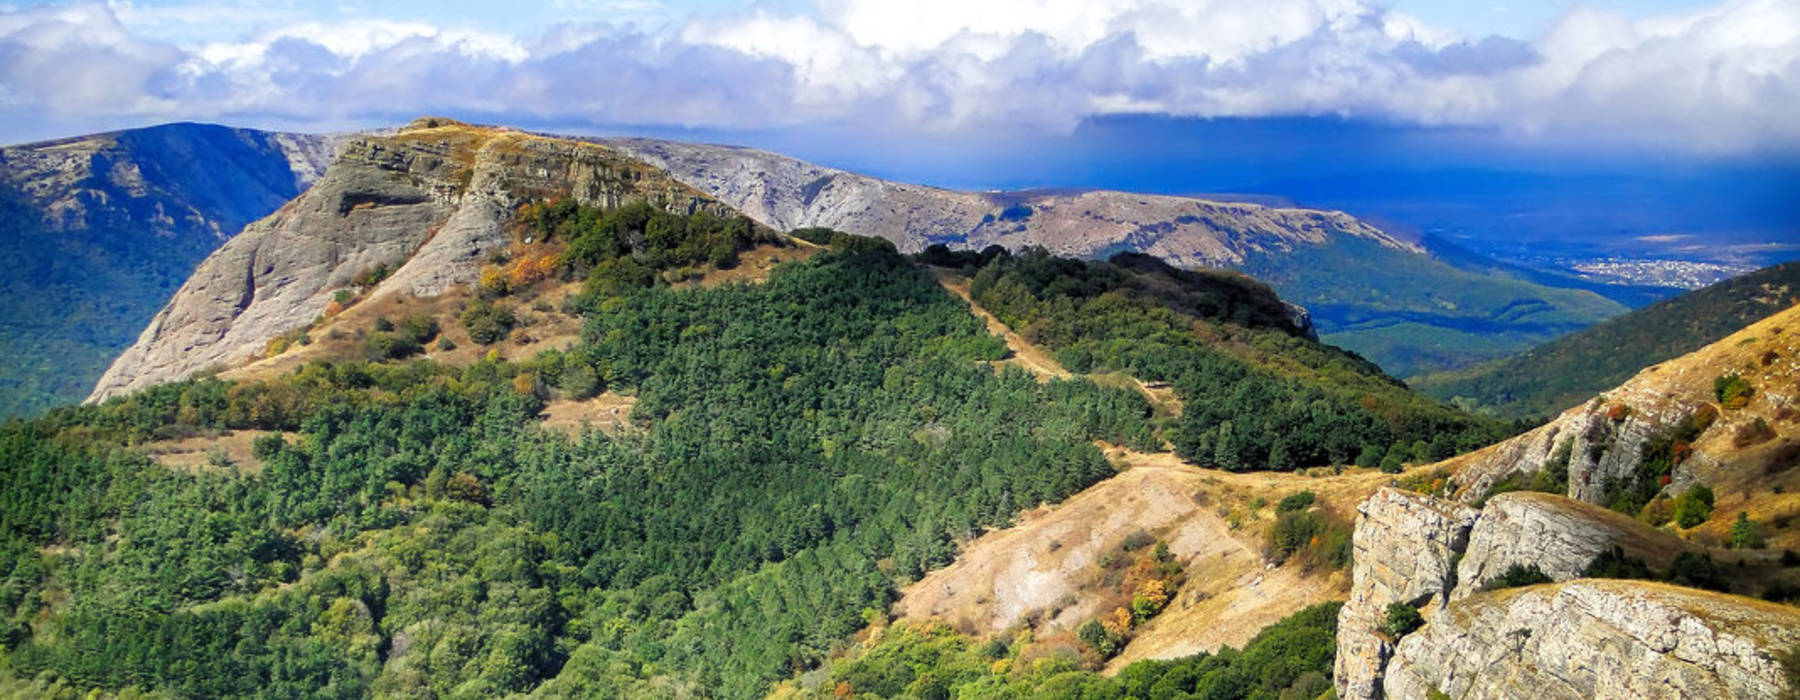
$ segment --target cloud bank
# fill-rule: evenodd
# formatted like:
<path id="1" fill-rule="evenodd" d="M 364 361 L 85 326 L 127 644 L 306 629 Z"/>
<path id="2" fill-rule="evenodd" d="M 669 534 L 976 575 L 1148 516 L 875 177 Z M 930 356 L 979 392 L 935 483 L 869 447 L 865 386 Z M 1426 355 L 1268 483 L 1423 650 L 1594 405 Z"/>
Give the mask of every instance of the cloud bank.
<path id="1" fill-rule="evenodd" d="M 774 129 L 822 125 L 886 132 L 975 132 L 994 128 L 1064 133 L 1091 116 L 1126 113 L 1205 117 L 1332 115 L 1427 126 L 1471 127 L 1552 139 L 1615 141 L 1630 145 L 1703 153 L 1800 152 L 1800 4 L 1787 0 L 1732 0 L 1699 12 L 1636 19 L 1588 8 L 1566 12 L 1545 35 L 1531 40 L 1457 36 L 1367 0 L 986 0 L 819 0 L 814 11 L 791 14 L 767 10 L 692 18 L 673 27 L 646 30 L 633 25 L 563 24 L 531 37 L 374 19 L 295 23 L 241 40 L 178 45 L 148 38 L 120 18 L 142 10 L 98 4 L 0 10 L 0 136 L 44 133 L 64 124 L 117 120 L 207 119 L 237 123 L 374 124 L 425 112 L 478 115 L 522 123 L 596 127 L 673 126 L 713 129 Z"/>

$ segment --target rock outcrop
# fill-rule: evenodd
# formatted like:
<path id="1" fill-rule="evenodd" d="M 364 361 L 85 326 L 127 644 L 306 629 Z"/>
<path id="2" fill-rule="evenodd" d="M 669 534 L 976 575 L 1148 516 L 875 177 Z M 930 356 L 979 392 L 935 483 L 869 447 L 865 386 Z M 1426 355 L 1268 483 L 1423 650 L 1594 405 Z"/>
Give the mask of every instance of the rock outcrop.
<path id="1" fill-rule="evenodd" d="M 0 418 L 28 414 L 85 397 L 111 361 L 134 340 L 201 260 L 252 221 L 268 215 L 309 187 L 339 142 L 338 137 L 276 133 L 198 124 L 167 125 L 0 148 L 0 258 L 10 262 L 9 284 L 0 295 L 0 344 L 11 362 L 0 368 Z"/>
<path id="2" fill-rule="evenodd" d="M 1471 530 L 1480 513 L 1472 507 L 1386 487 L 1360 505 L 1354 533 L 1354 562 L 1351 596 L 1339 614 L 1335 675 L 1340 698 L 1379 698 L 1383 672 L 1394 646 L 1379 630 L 1389 605 L 1398 602 L 1425 608 L 1443 605 L 1456 585 L 1456 556 L 1465 549 Z"/>
<path id="3" fill-rule="evenodd" d="M 1634 581 L 1582 580 L 1485 593 L 1452 604 L 1424 627 L 1402 639 L 1387 667 L 1382 686 L 1387 698 L 1424 698 L 1434 691 L 1461 700 L 1520 698 L 1543 700 L 1602 698 L 1777 698 L 1792 688 L 1778 654 L 1800 647 L 1800 609 L 1707 591 Z"/>
<path id="4" fill-rule="evenodd" d="M 1473 631 L 1465 625 L 1470 607 L 1491 606 L 1512 596 L 1511 591 L 1484 591 L 1483 586 L 1515 564 L 1536 567 L 1554 581 L 1577 580 L 1597 555 L 1615 548 L 1658 569 L 1665 569 L 1688 545 L 1677 538 L 1601 508 L 1552 494 L 1512 493 L 1495 496 L 1481 511 L 1452 501 L 1388 488 L 1378 492 L 1358 507 L 1352 592 L 1339 616 L 1336 681 L 1340 698 L 1424 697 L 1426 688 L 1436 687 L 1457 697 L 1516 697 L 1502 687 L 1538 670 L 1505 670 L 1509 665 L 1542 663 L 1517 656 L 1518 646 L 1531 640 L 1506 637 L 1507 629 L 1531 627 L 1522 622 L 1506 628 L 1481 623 Z M 1663 596 L 1671 587 L 1634 581 L 1596 584 L 1607 592 L 1638 590 L 1665 626 L 1684 631 L 1716 621 L 1703 611 L 1688 611 L 1689 620 L 1680 619 L 1687 599 Z M 1559 632 L 1552 615 L 1534 623 L 1536 632 L 1571 637 L 1554 643 L 1543 640 L 1545 658 L 1554 658 L 1560 644 L 1586 649 L 1567 658 L 1612 657 L 1613 633 L 1575 626 Z M 1390 604 L 1403 603 L 1418 608 L 1428 624 L 1396 645 L 1381 629 Z M 1635 662 L 1639 676 L 1606 688 L 1635 688 L 1660 674 L 1693 674 L 1683 666 L 1656 666 L 1649 658 Z M 1462 684 L 1452 693 L 1439 671 L 1462 673 L 1491 664 L 1496 667 L 1477 693 Z M 1647 624 L 1628 609 L 1588 610 L 1589 615 L 1606 624 Z M 1691 590 L 1690 594 L 1751 604 L 1751 600 Z M 1529 617 L 1542 613 L 1534 610 L 1504 613 Z M 1392 678 L 1399 667 L 1410 675 L 1401 681 Z M 1433 660 L 1456 659 L 1456 663 L 1435 664 Z M 1639 625 L 1630 634 L 1652 628 Z M 1713 669 L 1729 676 L 1737 671 Z M 1788 631 L 1800 636 L 1800 626 Z"/>
<path id="5" fill-rule="evenodd" d="M 1618 387 L 1567 411 L 1543 426 L 1493 446 L 1448 460 L 1436 467 L 1452 471 L 1460 487 L 1459 500 L 1476 502 L 1497 483 L 1510 477 L 1531 474 L 1566 461 L 1569 497 L 1592 503 L 1604 503 L 1609 485 L 1634 481 L 1651 440 L 1670 438 L 1684 423 L 1701 430 L 1684 444 L 1679 465 L 1674 468 L 1664 493 L 1676 493 L 1693 483 L 1704 483 L 1721 493 L 1742 493 L 1800 465 L 1800 307 L 1796 305 L 1692 353 L 1646 369 Z M 1741 400 L 1720 402 L 1716 382 L 1728 375 L 1738 376 L 1749 390 Z"/>
<path id="6" fill-rule="evenodd" d="M 1607 509 L 1554 495 L 1528 492 L 1498 494 L 1483 507 L 1456 568 L 1458 585 L 1451 594 L 1452 601 L 1478 592 L 1483 584 L 1515 565 L 1534 566 L 1556 581 L 1580 577 L 1596 556 L 1615 547 L 1659 570 L 1666 569 L 1685 545 L 1674 535 L 1653 529 Z"/>
<path id="7" fill-rule="evenodd" d="M 503 224 L 520 203 L 532 199 L 566 195 L 586 204 L 612 206 L 639 199 L 676 211 L 730 214 L 730 208 L 615 150 L 595 144 L 536 136 L 509 130 L 471 127 L 446 120 L 424 119 L 394 134 L 353 139 L 313 187 L 272 215 L 253 224 L 206 259 L 138 338 L 108 369 L 89 398 L 93 402 L 156 383 L 183 378 L 207 368 L 241 362 L 260 351 L 272 337 L 311 322 L 322 313 L 336 291 L 348 287 L 357 274 L 381 264 L 398 269 L 367 296 L 406 292 L 428 297 L 476 276 L 483 254 L 511 242 Z"/>

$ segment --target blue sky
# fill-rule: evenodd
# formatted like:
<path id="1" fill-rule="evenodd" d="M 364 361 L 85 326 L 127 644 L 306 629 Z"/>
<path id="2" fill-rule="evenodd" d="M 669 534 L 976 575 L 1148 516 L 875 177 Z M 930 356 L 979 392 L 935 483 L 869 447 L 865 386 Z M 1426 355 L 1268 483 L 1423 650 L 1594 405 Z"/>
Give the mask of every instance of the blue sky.
<path id="1" fill-rule="evenodd" d="M 1190 119 L 1327 118 L 1494 135 L 1539 144 L 1582 144 L 1642 152 L 1734 157 L 1800 153 L 1800 9 L 1795 0 L 1647 0 L 1436 2 L 1408 0 L 771 0 L 746 4 L 688 0 L 556 0 L 516 3 L 403 0 L 384 3 L 200 0 L 63 3 L 34 1 L 0 4 L 0 143 L 181 119 L 304 130 L 366 128 L 431 113 L 537 128 L 593 132 L 664 132 L 731 135 L 829 133 L 844 141 L 947 142 L 1066 137 L 1094 119 L 1130 114 Z"/>

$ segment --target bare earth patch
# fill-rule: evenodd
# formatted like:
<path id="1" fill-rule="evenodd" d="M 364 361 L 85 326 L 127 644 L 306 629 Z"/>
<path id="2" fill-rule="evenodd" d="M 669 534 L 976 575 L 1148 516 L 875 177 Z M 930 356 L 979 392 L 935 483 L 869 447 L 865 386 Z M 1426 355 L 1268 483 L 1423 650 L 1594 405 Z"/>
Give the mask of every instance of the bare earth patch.
<path id="1" fill-rule="evenodd" d="M 215 469 L 215 458 L 220 458 L 240 472 L 253 476 L 261 473 L 261 463 L 252 456 L 253 441 L 268 432 L 253 430 L 226 431 L 221 435 L 157 441 L 144 444 L 139 449 L 161 465 L 194 473 Z M 284 432 L 283 437 L 290 442 L 296 438 L 296 433 Z"/>
<path id="2" fill-rule="evenodd" d="M 1163 613 L 1145 625 L 1106 670 L 1115 671 L 1134 660 L 1176 658 L 1229 645 L 1242 646 L 1262 628 L 1308 605 L 1347 597 L 1349 578 L 1343 571 L 1303 571 L 1298 561 L 1271 570 L 1264 561 L 1263 540 L 1274 515 L 1273 504 L 1289 493 L 1312 489 L 1325 509 L 1340 517 L 1354 517 L 1354 506 L 1393 477 L 1370 470 L 1351 470 L 1342 474 L 1234 473 L 1196 468 L 1167 453 L 1144 453 L 1102 445 L 1122 472 L 1057 504 L 1025 512 L 1014 526 L 985 534 L 965 544 L 956 561 L 907 587 L 895 607 L 896 617 L 915 620 L 940 619 L 979 636 L 999 633 L 1018 623 L 1032 626 L 1040 639 L 1069 633 L 1084 622 L 1105 613 L 1098 598 L 1105 572 L 1099 562 L 1129 535 L 1141 531 L 1165 542 L 1189 576 Z"/>
<path id="3" fill-rule="evenodd" d="M 558 400 L 550 402 L 544 409 L 541 425 L 545 428 L 565 433 L 574 438 L 580 438 L 585 426 L 589 426 L 609 436 L 616 436 L 632 428 L 629 419 L 630 411 L 636 400 L 635 396 L 627 396 L 608 391 L 585 401 Z"/>

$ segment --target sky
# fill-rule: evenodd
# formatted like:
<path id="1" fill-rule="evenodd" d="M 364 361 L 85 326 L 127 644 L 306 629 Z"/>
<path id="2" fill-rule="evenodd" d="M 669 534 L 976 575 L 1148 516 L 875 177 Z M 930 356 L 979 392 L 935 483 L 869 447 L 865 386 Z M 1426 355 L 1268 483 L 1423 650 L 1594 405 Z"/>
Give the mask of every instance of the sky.
<path id="1" fill-rule="evenodd" d="M 724 133 L 812 129 L 880 138 L 942 138 L 974 134 L 1068 134 L 1094 118 L 1124 114 L 1206 119 L 1323 116 L 1434 128 L 1485 130 L 1518 138 L 1724 155 L 1800 152 L 1800 4 L 1794 0 L 1605 0 L 1582 4 L 1536 0 L 1437 2 L 1418 0 L 786 0 L 744 3 L 691 0 L 551 0 L 542 4 L 400 0 L 384 3 L 139 0 L 107 3 L 15 2 L 0 8 L 0 141 L 15 142 L 104 128 L 182 119 L 304 129 L 361 128 L 432 112 L 522 125 L 596 131 L 682 129 Z"/>

